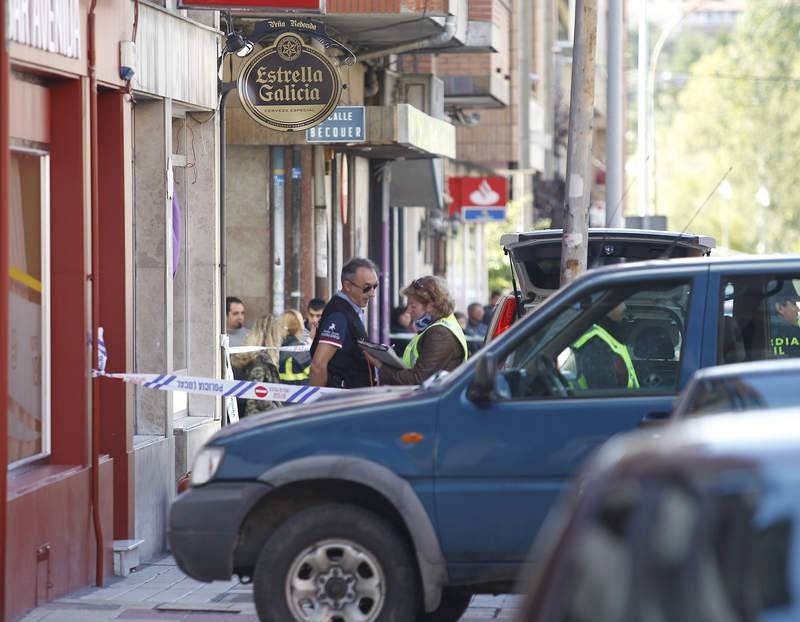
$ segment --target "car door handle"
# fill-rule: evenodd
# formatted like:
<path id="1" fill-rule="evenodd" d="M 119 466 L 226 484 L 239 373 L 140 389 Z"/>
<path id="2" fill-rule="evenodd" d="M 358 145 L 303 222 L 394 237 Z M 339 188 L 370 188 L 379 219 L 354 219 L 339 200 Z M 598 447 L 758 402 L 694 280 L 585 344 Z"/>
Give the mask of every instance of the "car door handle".
<path id="1" fill-rule="evenodd" d="M 646 414 L 640 421 L 638 425 L 639 428 L 645 428 L 663 425 L 668 421 L 672 413 L 668 411 L 655 411 Z"/>

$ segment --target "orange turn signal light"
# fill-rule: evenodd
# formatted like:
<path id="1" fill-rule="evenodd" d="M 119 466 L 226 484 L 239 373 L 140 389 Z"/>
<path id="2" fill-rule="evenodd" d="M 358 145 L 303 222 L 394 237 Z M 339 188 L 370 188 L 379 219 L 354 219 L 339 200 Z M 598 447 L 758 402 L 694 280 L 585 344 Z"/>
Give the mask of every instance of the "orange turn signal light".
<path id="1" fill-rule="evenodd" d="M 424 435 L 416 432 L 407 432 L 400 436 L 402 442 L 406 444 L 416 444 L 420 442 L 424 439 Z"/>

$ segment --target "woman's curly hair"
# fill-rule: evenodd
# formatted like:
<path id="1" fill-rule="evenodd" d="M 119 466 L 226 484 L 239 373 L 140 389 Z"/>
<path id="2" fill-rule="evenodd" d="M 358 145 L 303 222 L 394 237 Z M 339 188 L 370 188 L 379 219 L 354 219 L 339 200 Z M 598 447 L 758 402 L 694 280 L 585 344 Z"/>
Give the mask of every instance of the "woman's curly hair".
<path id="1" fill-rule="evenodd" d="M 414 281 L 400 293 L 404 296 L 413 298 L 424 305 L 433 304 L 433 310 L 431 314 L 434 321 L 447 316 L 453 313 L 455 306 L 454 301 L 450 294 L 445 280 L 440 277 L 434 276 L 425 276 L 414 280 Z"/>

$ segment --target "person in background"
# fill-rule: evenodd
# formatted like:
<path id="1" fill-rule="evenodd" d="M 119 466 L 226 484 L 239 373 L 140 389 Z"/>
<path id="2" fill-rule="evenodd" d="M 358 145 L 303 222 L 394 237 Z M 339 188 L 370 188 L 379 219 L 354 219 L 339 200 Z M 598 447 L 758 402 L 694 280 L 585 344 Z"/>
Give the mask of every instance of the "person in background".
<path id="1" fill-rule="evenodd" d="M 459 311 L 455 311 L 454 314 L 455 317 L 462 329 L 462 330 L 466 330 L 468 324 L 467 321 L 467 316 L 463 312 Z"/>
<path id="2" fill-rule="evenodd" d="M 489 304 L 484 307 L 484 312 L 482 321 L 487 327 L 490 325 L 493 314 L 496 306 L 502 294 L 499 290 L 492 290 L 490 295 Z"/>
<path id="3" fill-rule="evenodd" d="M 403 359 L 406 369 L 399 369 L 384 365 L 373 357 L 366 355 L 372 364 L 380 370 L 380 382 L 385 385 L 415 385 L 421 383 L 438 371 L 452 371 L 465 361 L 468 355 L 467 343 L 463 332 L 454 315 L 454 302 L 443 279 L 433 276 L 426 276 L 414 280 L 402 293 L 408 300 L 408 310 L 414 322 L 418 332 L 405 349 Z"/>
<path id="4" fill-rule="evenodd" d="M 406 306 L 397 306 L 392 311 L 390 329 L 392 345 L 398 356 L 402 357 L 405 348 L 413 337 L 415 331 L 411 317 Z M 397 336 L 405 334 L 409 335 L 407 337 Z"/>
<path id="5" fill-rule="evenodd" d="M 238 297 L 226 297 L 226 332 L 229 337 L 230 346 L 240 346 L 249 332 L 248 328 L 244 326 L 245 316 L 245 308 L 244 304 Z"/>
<path id="6" fill-rule="evenodd" d="M 470 354 L 474 353 L 480 349 L 487 334 L 488 326 L 484 321 L 485 309 L 479 302 L 474 302 L 468 305 L 467 312 L 467 325 L 464 331 L 467 336 L 472 337 L 469 341 L 469 346 Z"/>
<path id="7" fill-rule="evenodd" d="M 366 307 L 376 295 L 379 284 L 376 264 L 369 259 L 357 257 L 349 260 L 343 267 L 341 273 L 341 288 L 324 308 L 311 348 L 312 363 L 309 384 L 313 386 L 343 388 L 356 388 L 372 386 L 373 380 L 366 358 L 358 344 L 358 339 L 366 339 Z"/>
<path id="8" fill-rule="evenodd" d="M 242 345 L 266 347 L 268 349 L 233 355 L 230 361 L 235 370 L 239 369 L 239 378 L 253 382 L 280 383 L 278 368 L 278 346 L 281 342 L 282 334 L 280 323 L 275 321 L 270 314 L 257 319 Z M 266 400 L 247 399 L 239 401 L 239 414 L 240 418 L 279 407 L 280 403 Z"/>
<path id="9" fill-rule="evenodd" d="M 279 375 L 282 383 L 289 384 L 303 385 L 307 384 L 310 373 L 311 357 L 309 351 L 299 351 L 295 352 L 281 351 L 279 358 Z M 281 320 L 284 338 L 281 343 L 281 347 L 301 347 L 310 345 L 307 341 L 303 323 L 303 319 L 299 311 L 292 309 L 284 311 Z"/>
<path id="10" fill-rule="evenodd" d="M 313 341 L 324 308 L 326 303 L 322 298 L 312 298 L 308 303 L 306 309 L 304 326 L 308 336 L 308 341 Z"/>

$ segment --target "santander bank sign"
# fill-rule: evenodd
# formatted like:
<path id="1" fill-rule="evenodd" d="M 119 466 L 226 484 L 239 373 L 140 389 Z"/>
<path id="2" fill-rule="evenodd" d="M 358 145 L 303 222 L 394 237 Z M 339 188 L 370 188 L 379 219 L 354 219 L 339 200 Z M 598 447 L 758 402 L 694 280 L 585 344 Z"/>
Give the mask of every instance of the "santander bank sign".
<path id="1" fill-rule="evenodd" d="M 508 197 L 508 182 L 506 178 L 497 176 L 489 176 L 485 177 L 450 177 L 449 182 L 449 193 L 453 200 L 450 206 L 450 215 L 460 214 L 464 220 L 474 221 L 505 220 Z"/>

